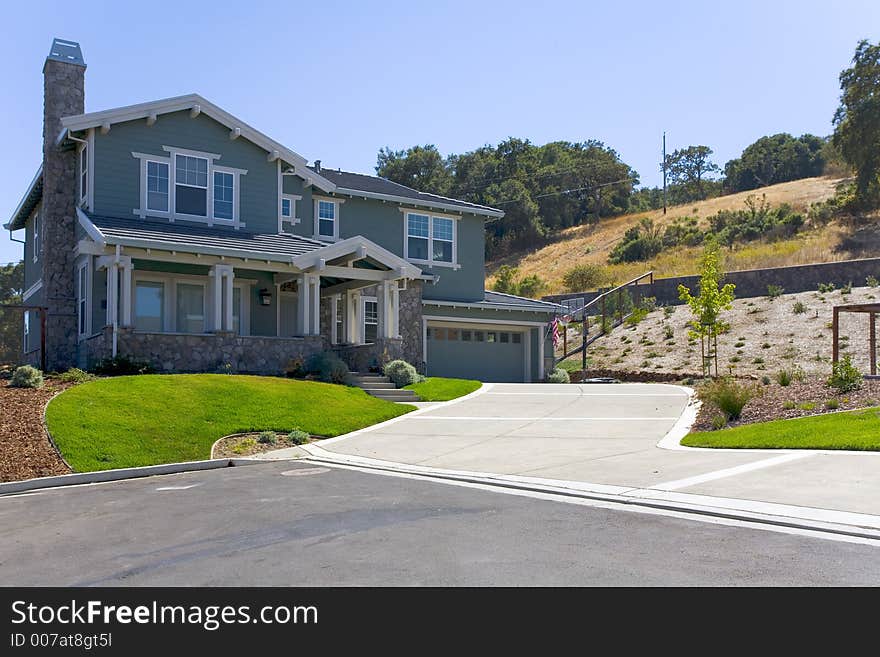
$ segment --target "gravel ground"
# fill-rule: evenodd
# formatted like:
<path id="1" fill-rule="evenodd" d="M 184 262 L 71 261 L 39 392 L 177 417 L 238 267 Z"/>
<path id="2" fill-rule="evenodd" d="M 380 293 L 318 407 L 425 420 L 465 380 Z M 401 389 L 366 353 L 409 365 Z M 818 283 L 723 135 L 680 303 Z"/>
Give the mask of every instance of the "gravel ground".
<path id="1" fill-rule="evenodd" d="M 808 374 L 828 377 L 832 351 L 831 327 L 832 307 L 837 305 L 880 301 L 880 288 L 861 287 L 844 296 L 839 289 L 829 293 L 807 292 L 782 295 L 772 299 L 761 297 L 735 300 L 732 309 L 723 313 L 722 318 L 731 328 L 718 338 L 719 374 L 758 378 L 768 374 L 772 379 L 778 370 L 799 368 Z M 633 329 L 623 325 L 588 348 L 592 365 L 597 368 L 631 372 L 635 371 L 676 373 L 683 376 L 701 371 L 699 342 L 689 343 L 687 322 L 692 318 L 687 306 L 672 306 L 668 317 L 661 308 L 653 312 Z M 857 368 L 865 374 L 868 370 L 868 314 L 842 313 L 840 322 L 841 354 L 850 353 Z M 568 334 L 571 341 L 579 339 L 575 330 Z M 802 303 L 803 312 L 795 313 L 795 306 Z"/>
<path id="2" fill-rule="evenodd" d="M 0 382 L 0 481 L 4 482 L 70 473 L 70 470 L 60 457 L 51 443 L 43 425 L 43 417 L 45 406 L 52 397 L 71 385 L 48 380 L 43 387 L 36 389 L 14 388 L 8 386 L 6 381 Z"/>
<path id="3" fill-rule="evenodd" d="M 860 389 L 841 394 L 825 385 L 825 378 L 809 376 L 802 381 L 796 381 L 785 387 L 775 382 L 768 385 L 753 382 L 758 394 L 744 406 L 742 417 L 738 421 L 732 422 L 726 426 L 735 426 L 778 419 L 795 418 L 821 414 L 839 410 L 849 410 L 880 405 L 880 379 L 864 380 Z M 692 430 L 699 431 L 712 430 L 711 419 L 720 412 L 712 404 L 704 403 L 701 408 Z M 837 408 L 829 407 L 828 402 L 837 403 Z M 787 408 L 793 403 L 795 408 Z"/>
<path id="4" fill-rule="evenodd" d="M 212 454 L 212 458 L 233 458 L 249 456 L 275 450 L 296 446 L 286 440 L 286 434 L 276 434 L 277 438 L 277 444 L 261 443 L 257 442 L 244 448 L 239 448 L 239 451 L 233 451 L 233 449 L 247 439 L 252 439 L 257 440 L 260 434 L 259 432 L 236 434 L 222 438 L 215 445 Z M 320 438 L 313 435 L 310 442 Z"/>

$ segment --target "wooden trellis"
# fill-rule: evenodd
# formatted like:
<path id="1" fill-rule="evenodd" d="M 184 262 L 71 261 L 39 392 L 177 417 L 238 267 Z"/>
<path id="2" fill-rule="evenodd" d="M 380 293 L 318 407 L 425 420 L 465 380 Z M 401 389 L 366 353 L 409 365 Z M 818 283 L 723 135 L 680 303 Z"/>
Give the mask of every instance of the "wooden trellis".
<path id="1" fill-rule="evenodd" d="M 869 348 L 870 376 L 877 376 L 877 353 L 876 330 L 876 314 L 880 312 L 880 303 L 869 303 L 865 304 L 853 304 L 833 306 L 833 319 L 832 324 L 833 338 L 832 363 L 837 363 L 839 359 L 839 316 L 841 312 L 866 313 L 869 315 Z"/>

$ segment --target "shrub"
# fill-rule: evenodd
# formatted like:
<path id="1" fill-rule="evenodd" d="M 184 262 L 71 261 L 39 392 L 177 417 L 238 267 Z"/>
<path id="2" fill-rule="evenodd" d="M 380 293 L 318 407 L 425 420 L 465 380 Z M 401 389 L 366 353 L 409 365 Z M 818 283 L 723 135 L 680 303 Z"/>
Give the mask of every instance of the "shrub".
<path id="1" fill-rule="evenodd" d="M 795 409 L 797 405 L 794 401 L 790 400 L 787 400 L 783 402 L 782 407 L 784 410 L 791 410 Z"/>
<path id="2" fill-rule="evenodd" d="M 725 427 L 727 423 L 727 417 L 723 414 L 717 414 L 712 416 L 711 423 L 713 430 L 719 430 Z"/>
<path id="3" fill-rule="evenodd" d="M 321 352 L 309 358 L 306 368 L 308 372 L 318 375 L 320 380 L 328 383 L 341 384 L 348 384 L 350 380 L 350 375 L 347 364 L 334 354 L 329 352 Z"/>
<path id="4" fill-rule="evenodd" d="M 566 370 L 559 368 L 555 368 L 547 375 L 546 379 L 548 383 L 570 383 L 570 378 L 568 373 Z"/>
<path id="5" fill-rule="evenodd" d="M 771 284 L 767 286 L 767 297 L 771 299 L 776 298 L 780 296 L 784 293 L 784 288 L 780 286 Z"/>
<path id="6" fill-rule="evenodd" d="M 293 378 L 302 378 L 305 374 L 305 362 L 302 356 L 298 356 L 288 360 L 284 368 L 285 376 Z"/>
<path id="7" fill-rule="evenodd" d="M 308 443 L 310 439 L 310 434 L 297 427 L 296 427 L 290 431 L 287 436 L 287 441 L 295 445 L 300 445 Z"/>
<path id="8" fill-rule="evenodd" d="M 761 346 L 762 349 L 769 349 L 773 346 L 769 343 L 764 342 Z"/>
<path id="9" fill-rule="evenodd" d="M 729 420 L 735 420 L 740 418 L 744 407 L 757 393 L 757 389 L 752 385 L 739 383 L 731 378 L 721 378 L 702 386 L 699 391 L 700 398 L 716 406 L 725 416 Z"/>
<path id="10" fill-rule="evenodd" d="M 590 290 L 605 286 L 612 282 L 611 276 L 605 267 L 601 265 L 592 263 L 589 263 L 576 266 L 566 272 L 563 277 L 563 283 L 566 289 L 570 292 L 578 292 Z"/>
<path id="11" fill-rule="evenodd" d="M 848 283 L 840 288 L 840 291 L 841 295 L 847 295 L 851 294 L 852 290 L 852 284 L 853 283 L 849 282 Z"/>
<path id="12" fill-rule="evenodd" d="M 798 407 L 800 410 L 807 411 L 811 411 L 815 409 L 816 405 L 814 402 L 804 402 L 800 404 L 799 403 Z"/>
<path id="13" fill-rule="evenodd" d="M 660 228 L 654 225 L 653 220 L 645 218 L 636 226 L 629 228 L 622 239 L 612 250 L 609 256 L 609 263 L 616 264 L 630 262 L 645 261 L 660 253 L 664 247 Z"/>
<path id="14" fill-rule="evenodd" d="M 770 385 L 771 381 L 770 377 L 766 375 L 763 375 L 761 379 L 762 384 L 766 386 L 766 385 Z"/>
<path id="15" fill-rule="evenodd" d="M 29 365 L 24 365 L 16 368 L 10 380 L 9 386 L 19 388 L 39 388 L 43 386 L 44 382 L 42 372 L 38 369 Z"/>
<path id="16" fill-rule="evenodd" d="M 398 388 L 420 382 L 425 379 L 416 371 L 415 367 L 403 360 L 398 359 L 391 361 L 384 366 L 384 372 Z"/>
<path id="17" fill-rule="evenodd" d="M 95 379 L 94 375 L 93 375 L 78 368 L 72 368 L 59 375 L 59 381 L 66 383 L 80 383 Z"/>
<path id="18" fill-rule="evenodd" d="M 648 310 L 642 307 L 638 307 L 633 309 L 631 313 L 627 316 L 625 321 L 626 325 L 630 327 L 634 327 L 638 325 L 648 314 Z"/>
<path id="19" fill-rule="evenodd" d="M 805 378 L 805 374 L 801 368 L 797 366 L 790 368 L 784 368 L 777 372 L 776 377 L 777 382 L 782 386 L 785 387 L 789 386 L 793 381 L 803 381 Z"/>
<path id="20" fill-rule="evenodd" d="M 825 408 L 829 410 L 835 410 L 839 408 L 840 404 L 837 399 L 829 399 L 824 404 Z"/>
<path id="21" fill-rule="evenodd" d="M 868 276 L 866 279 L 866 285 L 869 287 L 880 287 L 880 280 L 873 276 Z"/>
<path id="22" fill-rule="evenodd" d="M 820 283 L 818 286 L 818 291 L 821 293 L 829 293 L 834 291 L 836 287 L 834 283 L 828 282 L 830 283 Z"/>
<path id="23" fill-rule="evenodd" d="M 256 439 L 248 437 L 250 438 L 245 438 L 236 443 L 231 449 L 232 452 L 238 454 L 242 454 L 248 451 L 254 447 L 257 443 Z"/>
<path id="24" fill-rule="evenodd" d="M 96 364 L 93 369 L 95 374 L 106 376 L 118 376 L 148 374 L 153 373 L 156 371 L 148 361 L 118 355 L 114 357 L 103 359 Z"/>
<path id="25" fill-rule="evenodd" d="M 261 444 L 275 445 L 277 442 L 277 437 L 275 433 L 270 431 L 264 431 L 259 434 L 257 441 Z"/>
<path id="26" fill-rule="evenodd" d="M 805 313 L 807 309 L 805 305 L 801 301 L 797 301 L 793 306 L 793 314 L 801 314 Z"/>
<path id="27" fill-rule="evenodd" d="M 670 340 L 674 339 L 674 328 L 669 324 L 665 324 L 664 329 L 664 337 L 666 340 Z"/>
<path id="28" fill-rule="evenodd" d="M 862 377 L 857 368 L 853 365 L 849 354 L 845 354 L 841 360 L 832 364 L 832 373 L 827 382 L 827 386 L 835 388 L 840 393 L 850 392 L 861 387 Z"/>

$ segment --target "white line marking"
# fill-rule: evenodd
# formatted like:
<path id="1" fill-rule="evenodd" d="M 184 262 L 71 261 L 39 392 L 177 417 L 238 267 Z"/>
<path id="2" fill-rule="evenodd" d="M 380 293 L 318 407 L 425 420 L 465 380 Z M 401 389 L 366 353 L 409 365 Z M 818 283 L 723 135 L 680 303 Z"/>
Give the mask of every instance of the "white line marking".
<path id="1" fill-rule="evenodd" d="M 169 486 L 159 487 L 155 489 L 158 491 L 174 491 L 185 490 L 193 488 L 202 484 L 197 483 L 196 484 L 176 486 Z"/>
<path id="2" fill-rule="evenodd" d="M 678 416 L 670 417 L 653 416 L 645 417 L 563 417 L 553 416 L 531 417 L 495 416 L 440 416 L 423 415 L 410 418 L 416 420 L 445 420 L 468 421 L 479 421 L 483 420 L 494 421 L 500 421 L 504 420 L 515 421 L 653 421 L 662 420 L 667 421 L 674 420 L 678 420 Z"/>
<path id="3" fill-rule="evenodd" d="M 723 478 L 739 475 L 752 471 L 766 468 L 805 458 L 814 455 L 808 452 L 802 453 L 789 453 L 758 461 L 678 480 L 653 485 L 649 488 L 656 490 L 672 491 Z"/>
<path id="4" fill-rule="evenodd" d="M 566 396 L 589 397 L 684 397 L 688 395 L 681 393 L 567 393 L 531 392 L 527 393 L 523 392 L 491 392 L 485 394 L 497 396 L 499 395 L 540 396 L 552 396 L 557 397 Z"/>

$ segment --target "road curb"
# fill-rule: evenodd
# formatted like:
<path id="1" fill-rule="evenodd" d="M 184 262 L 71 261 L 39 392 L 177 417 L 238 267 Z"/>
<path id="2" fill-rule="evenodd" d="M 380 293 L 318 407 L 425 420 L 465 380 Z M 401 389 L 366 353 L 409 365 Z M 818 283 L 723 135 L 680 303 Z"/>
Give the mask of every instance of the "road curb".
<path id="1" fill-rule="evenodd" d="M 223 458 L 198 461 L 108 470 L 83 473 L 75 473 L 10 482 L 0 483 L 0 496 L 27 491 L 95 483 L 100 483 L 194 471 L 200 471 L 231 467 L 266 463 L 266 461 L 242 458 L 238 459 Z"/>
<path id="2" fill-rule="evenodd" d="M 720 498 L 690 494 L 673 494 L 678 499 L 671 499 L 668 491 L 555 480 L 529 480 L 519 477 L 487 473 L 432 469 L 424 466 L 411 466 L 361 457 L 337 458 L 336 454 L 310 444 L 308 461 L 336 467 L 359 469 L 392 475 L 409 476 L 450 483 L 473 484 L 516 492 L 533 493 L 634 507 L 752 523 L 758 525 L 815 532 L 852 538 L 880 541 L 880 516 L 801 507 L 800 512 L 810 512 L 815 518 L 798 517 L 784 514 L 791 506 L 773 503 L 759 503 L 733 498 Z"/>

